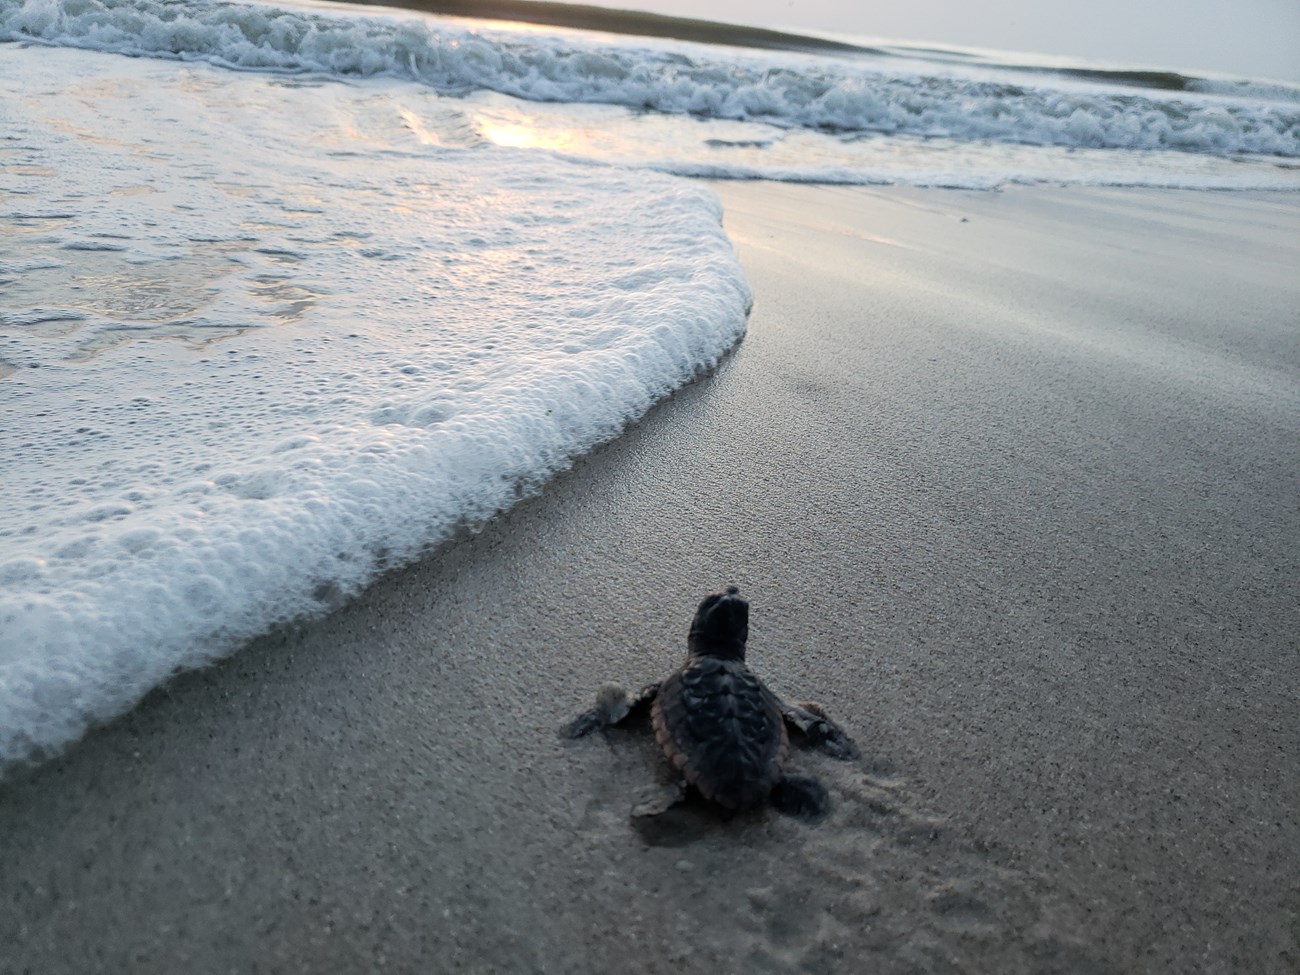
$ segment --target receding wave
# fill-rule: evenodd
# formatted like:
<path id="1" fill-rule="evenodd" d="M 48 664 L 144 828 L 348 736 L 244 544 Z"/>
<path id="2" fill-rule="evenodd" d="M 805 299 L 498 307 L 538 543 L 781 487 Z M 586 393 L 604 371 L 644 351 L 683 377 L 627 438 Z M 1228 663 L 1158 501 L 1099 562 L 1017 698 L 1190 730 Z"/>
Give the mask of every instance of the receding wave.
<path id="1" fill-rule="evenodd" d="M 320 611 L 464 525 L 478 524 L 644 413 L 654 402 L 715 364 L 743 333 L 750 295 L 710 190 L 680 179 L 489 146 L 461 150 L 414 137 L 435 97 L 412 85 L 322 85 L 66 50 L 8 50 L 0 82 L 6 164 L 28 171 L 19 212 L 0 212 L 0 340 L 6 373 L 0 387 L 0 768 L 56 748 L 127 707 L 174 670 L 213 661 L 280 620 Z"/>
<path id="2" fill-rule="evenodd" d="M 452 94 L 486 89 L 533 101 L 601 103 L 708 118 L 761 121 L 784 127 L 839 132 L 869 132 L 1073 147 L 1176 150 L 1191 153 L 1300 155 L 1300 106 L 1250 102 L 1184 93 L 1175 96 L 1014 84 L 964 78 L 872 70 L 850 61 L 755 53 L 722 59 L 703 48 L 686 53 L 645 45 L 587 42 L 565 37 L 473 30 L 434 21 L 348 16 L 192 0 L 0 0 L 0 37 L 147 56 L 206 61 L 231 68 L 407 78 Z"/>

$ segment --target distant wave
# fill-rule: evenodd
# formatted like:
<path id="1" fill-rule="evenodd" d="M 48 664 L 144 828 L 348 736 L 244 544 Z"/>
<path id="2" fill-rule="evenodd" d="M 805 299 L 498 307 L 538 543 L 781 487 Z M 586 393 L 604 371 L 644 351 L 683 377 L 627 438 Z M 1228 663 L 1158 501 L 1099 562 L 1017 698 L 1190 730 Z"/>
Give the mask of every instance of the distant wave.
<path id="1" fill-rule="evenodd" d="M 1000 64 L 999 66 L 1022 72 L 1040 73 L 1108 85 L 1216 95 L 1300 104 L 1300 86 L 1264 81 L 1212 79 L 1170 71 L 1150 69 L 1131 69 Z"/>
<path id="2" fill-rule="evenodd" d="M 1240 98 L 1250 98 L 1273 101 L 1300 103 L 1300 85 L 1264 81 L 1207 79 L 1203 78 L 1188 78 L 1186 87 L 1188 91 Z"/>
<path id="3" fill-rule="evenodd" d="M 888 54 L 879 48 L 829 38 L 774 29 L 583 4 L 545 2 L 541 0 L 397 0 L 382 3 L 377 0 L 329 0 L 367 5 L 393 6 L 438 15 L 497 20 L 704 43 L 812 53 L 851 54 Z"/>
<path id="4" fill-rule="evenodd" d="M 353 75 L 385 75 L 413 79 L 446 94 L 488 89 L 532 101 L 606 103 L 665 113 L 743 120 L 826 131 L 902 134 L 1040 145 L 1300 156 L 1300 106 L 1272 101 L 1222 98 L 1185 92 L 1168 96 L 1135 93 L 1131 85 L 1085 90 L 872 70 L 846 59 L 750 54 L 721 59 L 700 48 L 688 55 L 661 47 L 588 43 L 560 37 L 471 30 L 435 22 L 335 15 L 199 0 L 0 0 L 0 39 L 41 42 L 136 55 L 205 61 L 230 68 Z"/>

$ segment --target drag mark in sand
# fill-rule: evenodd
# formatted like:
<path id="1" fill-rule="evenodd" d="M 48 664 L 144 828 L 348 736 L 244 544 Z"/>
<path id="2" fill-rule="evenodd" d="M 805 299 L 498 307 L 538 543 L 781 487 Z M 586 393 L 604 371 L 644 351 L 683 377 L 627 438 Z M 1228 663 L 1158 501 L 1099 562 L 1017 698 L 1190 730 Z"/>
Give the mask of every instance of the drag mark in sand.
<path id="1" fill-rule="evenodd" d="M 561 729 L 562 739 L 610 729 L 610 755 L 628 751 L 621 729 L 640 731 L 640 754 L 655 759 L 658 782 L 631 799 L 610 775 L 588 768 L 592 796 L 578 805 L 576 832 L 594 846 L 617 844 L 621 835 L 641 846 L 634 858 L 653 901 L 651 927 L 662 926 L 672 963 L 698 965 L 702 956 L 735 957 L 735 931 L 743 931 L 744 971 L 766 972 L 870 970 L 907 971 L 1089 972 L 1103 969 L 1086 946 L 1081 910 L 1046 878 L 1029 873 L 918 801 L 892 761 L 878 754 L 862 761 L 827 763 L 824 758 L 861 759 L 858 747 L 815 705 L 787 708 L 743 667 L 749 607 L 733 586 L 702 601 L 691 628 L 687 664 L 631 701 L 620 689 L 607 684 L 594 707 Z M 786 724 L 792 741 L 817 747 L 805 750 L 831 787 L 810 776 L 789 776 L 794 803 L 782 798 Z M 715 670 L 735 663 L 757 687 L 750 691 Z M 729 902 L 710 896 L 713 884 L 744 895 Z M 676 906 L 698 903 L 710 901 L 707 920 Z M 769 791 L 777 808 L 797 818 L 772 817 L 766 810 Z M 664 755 L 648 745 L 651 722 Z"/>
<path id="2" fill-rule="evenodd" d="M 1111 970 L 1089 941 L 1081 899 L 1052 878 L 1017 866 L 1009 853 L 964 830 L 955 816 L 938 812 L 887 756 L 867 752 L 863 762 L 846 764 L 809 751 L 800 761 L 828 786 L 831 802 L 830 814 L 816 826 L 763 809 L 724 819 L 714 805 L 693 797 L 656 816 L 628 818 L 632 784 L 658 756 L 651 736 L 614 728 L 600 760 L 585 750 L 572 787 L 585 793 L 575 801 L 573 828 L 576 847 L 612 850 L 618 868 L 597 883 L 607 896 L 630 898 L 626 908 L 643 925 L 642 938 L 668 947 L 668 962 L 700 971 L 711 965 L 753 972 L 836 971 L 1045 973 L 1099 973 Z M 637 874 L 634 882 L 618 880 L 620 870 Z M 661 788 L 670 777 L 660 761 Z M 720 900 L 718 890 L 744 893 Z M 691 907 L 708 902 L 707 917 Z"/>

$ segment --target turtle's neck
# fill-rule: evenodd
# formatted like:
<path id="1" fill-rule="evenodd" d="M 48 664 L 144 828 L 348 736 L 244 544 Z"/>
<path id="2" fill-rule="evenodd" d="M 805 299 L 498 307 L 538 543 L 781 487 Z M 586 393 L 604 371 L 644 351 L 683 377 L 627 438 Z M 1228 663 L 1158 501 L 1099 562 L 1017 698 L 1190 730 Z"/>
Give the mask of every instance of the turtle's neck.
<path id="1" fill-rule="evenodd" d="M 746 642 L 744 638 L 727 639 L 705 638 L 692 634 L 688 640 L 688 651 L 691 658 L 705 657 L 712 657 L 722 659 L 745 660 Z"/>

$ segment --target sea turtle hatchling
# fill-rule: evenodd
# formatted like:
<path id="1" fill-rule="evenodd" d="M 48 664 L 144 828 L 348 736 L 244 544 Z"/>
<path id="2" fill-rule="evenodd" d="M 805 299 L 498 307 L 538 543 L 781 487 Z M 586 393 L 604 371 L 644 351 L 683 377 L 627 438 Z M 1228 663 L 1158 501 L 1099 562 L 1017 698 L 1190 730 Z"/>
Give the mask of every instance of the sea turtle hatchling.
<path id="1" fill-rule="evenodd" d="M 604 727 L 616 725 L 649 707 L 656 737 L 667 759 L 680 775 L 670 798 L 655 808 L 643 808 L 640 812 L 659 812 L 684 796 L 687 783 L 704 797 L 731 811 L 750 810 L 771 798 L 780 811 L 808 818 L 819 818 L 829 806 L 825 788 L 815 778 L 785 772 L 790 737 L 841 759 L 857 758 L 859 752 L 851 738 L 814 703 L 784 704 L 745 664 L 749 606 L 733 585 L 724 592 L 711 594 L 701 602 L 690 628 L 686 663 L 662 682 L 648 686 L 633 699 L 618 685 L 604 685 L 598 695 L 596 705 L 560 729 L 563 737 L 577 738 Z"/>

